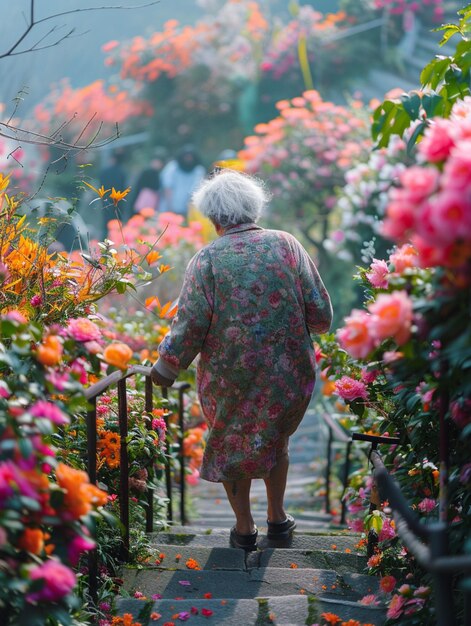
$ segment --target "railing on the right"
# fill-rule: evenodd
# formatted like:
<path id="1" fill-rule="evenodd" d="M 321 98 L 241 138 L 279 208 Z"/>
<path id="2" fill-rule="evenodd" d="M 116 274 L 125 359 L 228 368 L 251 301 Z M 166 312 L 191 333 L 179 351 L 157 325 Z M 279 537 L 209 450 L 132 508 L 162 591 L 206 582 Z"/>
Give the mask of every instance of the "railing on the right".
<path id="1" fill-rule="evenodd" d="M 424 525 L 410 507 L 398 484 L 390 474 L 384 464 L 381 456 L 377 449 L 378 444 L 396 444 L 400 441 L 396 438 L 359 434 L 353 434 L 351 439 L 371 442 L 369 458 L 373 471 L 373 482 L 377 486 L 382 501 L 387 500 L 392 511 L 397 533 L 407 548 L 424 569 L 432 574 L 434 583 L 433 593 L 437 617 L 437 626 L 471 626 L 471 587 L 469 579 L 464 581 L 463 589 L 464 597 L 464 619 L 463 624 L 457 625 L 453 596 L 453 585 L 457 577 L 463 574 L 471 575 L 471 555 L 463 554 L 456 555 L 449 552 L 450 525 L 443 521 L 438 521 Z"/>

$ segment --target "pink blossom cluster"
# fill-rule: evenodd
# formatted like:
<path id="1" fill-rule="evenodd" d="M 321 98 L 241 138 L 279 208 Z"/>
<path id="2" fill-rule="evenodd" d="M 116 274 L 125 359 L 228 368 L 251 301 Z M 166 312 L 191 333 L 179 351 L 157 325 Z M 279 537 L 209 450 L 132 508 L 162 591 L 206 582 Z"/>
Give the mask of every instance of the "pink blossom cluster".
<path id="1" fill-rule="evenodd" d="M 312 42 L 312 34 L 316 32 L 316 27 L 322 22 L 323 14 L 306 5 L 300 7 L 298 17 L 280 28 L 268 46 L 260 67 L 262 72 L 271 73 L 274 79 L 278 80 L 289 72 L 293 67 L 299 63 L 297 52 L 300 38 L 305 38 Z M 314 60 L 311 56 L 311 50 L 310 61 Z M 331 28 L 331 32 L 335 29 Z"/>
<path id="2" fill-rule="evenodd" d="M 399 242 L 411 241 L 419 253 L 419 266 L 424 267 L 442 266 L 460 268 L 471 258 L 471 96 L 454 105 L 449 119 L 436 119 L 431 121 L 418 148 L 420 163 L 410 167 L 401 174 L 399 187 L 391 191 L 382 230 L 383 235 Z"/>
<path id="3" fill-rule="evenodd" d="M 430 588 L 423 586 L 415 588 L 412 585 L 404 584 L 397 589 L 398 593 L 392 596 L 387 613 L 387 617 L 390 619 L 397 619 L 403 616 L 410 616 L 422 610 L 430 593 Z"/>
<path id="4" fill-rule="evenodd" d="M 387 9 L 391 15 L 401 15 L 408 11 L 415 13 L 429 11 L 433 13 L 433 18 L 437 21 L 441 19 L 444 15 L 443 0 L 373 0 L 374 9 Z"/>
<path id="5" fill-rule="evenodd" d="M 300 205 L 324 192 L 328 195 L 321 200 L 330 209 L 335 205 L 334 187 L 343 183 L 345 172 L 366 155 L 370 145 L 367 130 L 367 120 L 355 104 L 348 108 L 324 101 L 316 90 L 308 90 L 298 97 L 276 103 L 280 115 L 266 123 L 258 124 L 255 128 L 255 134 L 245 139 L 245 147 L 238 155 L 245 163 L 247 171 L 261 173 L 269 180 L 274 197 L 292 205 Z"/>
<path id="6" fill-rule="evenodd" d="M 364 358 L 385 339 L 393 339 L 399 347 L 407 342 L 410 336 L 413 316 L 413 304 L 411 299 L 405 291 L 396 291 L 389 294 L 380 294 L 375 301 L 369 304 L 366 311 L 356 310 L 352 311 L 351 315 L 345 318 L 345 326 L 338 330 L 337 336 L 340 346 L 355 358 Z"/>

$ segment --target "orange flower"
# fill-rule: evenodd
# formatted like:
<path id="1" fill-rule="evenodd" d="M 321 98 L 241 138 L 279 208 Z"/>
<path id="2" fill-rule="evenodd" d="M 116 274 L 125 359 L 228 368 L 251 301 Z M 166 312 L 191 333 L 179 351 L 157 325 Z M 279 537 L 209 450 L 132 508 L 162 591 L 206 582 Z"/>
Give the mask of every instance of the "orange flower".
<path id="1" fill-rule="evenodd" d="M 158 252 L 154 250 L 153 250 L 146 255 L 146 260 L 149 265 L 150 265 L 161 258 L 162 258 L 162 255 Z"/>
<path id="2" fill-rule="evenodd" d="M 89 482 L 88 475 L 83 471 L 72 468 L 60 462 L 56 469 L 56 476 L 59 486 L 65 491 L 63 504 L 64 514 L 73 519 L 77 519 L 89 513 L 94 506 L 104 506 L 107 502 L 107 494 Z"/>
<path id="3" fill-rule="evenodd" d="M 123 616 L 119 616 L 113 617 L 111 622 L 112 626 L 142 626 L 140 622 L 135 622 L 134 623 L 132 614 L 126 612 Z"/>
<path id="4" fill-rule="evenodd" d="M 131 189 L 130 187 L 129 187 L 123 191 L 118 191 L 113 186 L 109 198 L 114 201 L 113 202 L 115 206 L 124 198 L 127 196 Z"/>
<path id="5" fill-rule="evenodd" d="M 334 625 L 339 623 L 343 620 L 335 614 L 328 612 L 325 613 L 322 613 L 321 616 L 324 620 L 326 622 L 330 625 Z"/>
<path id="6" fill-rule="evenodd" d="M 291 563 L 289 567 L 292 569 L 297 569 L 298 567 L 299 566 L 295 563 Z"/>
<path id="7" fill-rule="evenodd" d="M 100 188 L 96 188 L 90 184 L 85 181 L 82 181 L 84 184 L 94 191 L 101 198 L 102 198 L 111 190 L 109 189 L 105 190 L 103 184 Z"/>
<path id="8" fill-rule="evenodd" d="M 200 570 L 202 569 L 198 561 L 193 558 L 189 558 L 185 563 L 187 568 L 189 569 L 196 570 Z"/>
<path id="9" fill-rule="evenodd" d="M 63 347 L 61 341 L 56 335 L 48 335 L 38 347 L 36 351 L 36 357 L 39 362 L 44 365 L 49 366 L 57 365 L 61 360 L 63 352 Z"/>
<path id="10" fill-rule="evenodd" d="M 125 370 L 129 362 L 133 355 L 133 350 L 126 344 L 118 342 L 108 345 L 105 349 L 103 355 L 104 360 L 109 364 L 117 367 L 120 369 Z"/>
<path id="11" fill-rule="evenodd" d="M 43 551 L 44 547 L 44 539 L 45 539 L 43 531 L 38 528 L 26 528 L 23 533 L 20 537 L 18 543 L 18 547 L 30 553 L 38 555 Z"/>

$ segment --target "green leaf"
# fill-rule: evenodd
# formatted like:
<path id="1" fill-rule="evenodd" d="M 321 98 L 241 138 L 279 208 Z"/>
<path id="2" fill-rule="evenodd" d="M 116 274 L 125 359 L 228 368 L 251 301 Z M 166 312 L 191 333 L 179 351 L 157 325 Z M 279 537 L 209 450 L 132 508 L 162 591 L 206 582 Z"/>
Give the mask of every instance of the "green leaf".
<path id="1" fill-rule="evenodd" d="M 411 94 L 405 94 L 401 96 L 401 101 L 404 109 L 411 119 L 412 120 L 416 120 L 419 116 L 421 105 L 421 97 L 416 92 Z"/>

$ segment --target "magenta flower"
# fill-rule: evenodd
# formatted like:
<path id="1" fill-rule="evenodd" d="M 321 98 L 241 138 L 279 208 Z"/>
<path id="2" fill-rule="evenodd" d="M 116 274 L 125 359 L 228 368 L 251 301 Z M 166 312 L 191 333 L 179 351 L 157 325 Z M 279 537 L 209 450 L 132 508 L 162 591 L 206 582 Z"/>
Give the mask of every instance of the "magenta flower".
<path id="1" fill-rule="evenodd" d="M 86 342 L 95 341 L 101 338 L 101 331 L 96 324 L 87 318 L 70 319 L 67 326 L 67 331 L 70 337 L 80 342 Z"/>
<path id="2" fill-rule="evenodd" d="M 32 581 L 37 580 L 44 580 L 44 586 L 39 590 L 25 596 L 28 602 L 35 602 L 39 601 L 54 602 L 59 600 L 70 593 L 76 585 L 76 576 L 72 570 L 58 561 L 51 559 L 31 569 L 29 574 Z"/>
<path id="3" fill-rule="evenodd" d="M 435 499 L 428 498 L 424 498 L 418 505 L 418 509 L 423 513 L 429 513 L 435 509 L 436 505 L 437 504 Z"/>
<path id="4" fill-rule="evenodd" d="M 348 376 L 344 376 L 335 382 L 335 387 L 337 395 L 338 395 L 345 400 L 350 401 L 359 398 L 366 399 L 368 398 L 368 394 L 366 386 L 363 382 L 356 380 Z"/>
<path id="5" fill-rule="evenodd" d="M 54 404 L 50 402 L 46 401 L 39 400 L 31 406 L 29 410 L 30 414 L 38 418 L 48 419 L 53 423 L 57 425 L 63 425 L 69 423 L 69 417 L 65 414 Z"/>
<path id="6" fill-rule="evenodd" d="M 384 289 L 388 287 L 388 277 L 389 271 L 387 263 L 383 260 L 374 259 L 370 266 L 370 271 L 365 274 L 367 278 L 373 287 L 378 288 L 382 288 Z"/>
<path id="7" fill-rule="evenodd" d="M 96 543 L 89 538 L 77 535 L 67 544 L 67 552 L 70 563 L 74 566 L 78 564 L 80 557 L 83 552 L 92 550 L 96 547 Z"/>
<path id="8" fill-rule="evenodd" d="M 38 294 L 36 295 L 35 295 L 30 299 L 30 303 L 32 307 L 38 308 L 41 306 L 42 302 L 42 297 Z"/>

